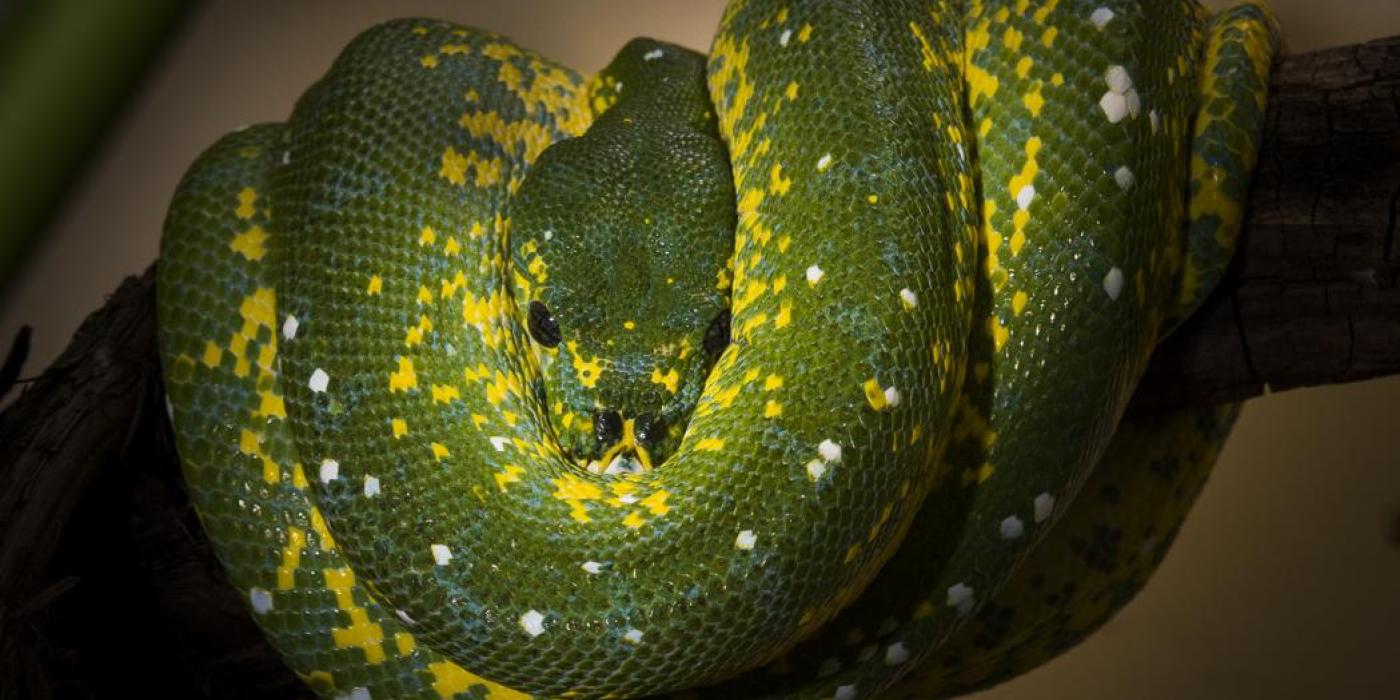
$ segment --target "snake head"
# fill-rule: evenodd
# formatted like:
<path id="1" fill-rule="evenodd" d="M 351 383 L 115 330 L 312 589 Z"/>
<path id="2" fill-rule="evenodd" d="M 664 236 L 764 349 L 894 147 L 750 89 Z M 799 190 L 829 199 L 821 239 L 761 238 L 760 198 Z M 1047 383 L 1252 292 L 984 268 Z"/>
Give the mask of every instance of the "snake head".
<path id="1" fill-rule="evenodd" d="M 541 360 L 543 391 L 562 451 L 596 471 L 632 464 L 643 469 L 660 464 L 678 445 L 711 367 L 729 339 L 729 261 L 734 246 L 735 206 L 728 154 L 715 129 L 705 96 L 703 57 L 671 45 L 639 39 L 629 44 L 599 77 L 611 86 L 638 85 L 607 108 L 583 136 L 555 144 L 543 152 L 510 203 L 510 248 L 516 271 L 516 297 Z M 693 119 L 676 119 L 677 111 L 693 114 Z"/>

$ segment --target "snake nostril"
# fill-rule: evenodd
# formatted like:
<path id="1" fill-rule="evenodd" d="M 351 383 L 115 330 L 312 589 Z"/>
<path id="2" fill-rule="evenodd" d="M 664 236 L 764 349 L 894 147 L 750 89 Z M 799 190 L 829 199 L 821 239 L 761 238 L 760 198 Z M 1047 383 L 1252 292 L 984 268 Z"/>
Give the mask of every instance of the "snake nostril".
<path id="1" fill-rule="evenodd" d="M 622 437 L 622 420 L 620 414 L 615 410 L 597 411 L 594 417 L 594 433 L 596 442 L 600 448 L 605 448 L 617 442 Z"/>

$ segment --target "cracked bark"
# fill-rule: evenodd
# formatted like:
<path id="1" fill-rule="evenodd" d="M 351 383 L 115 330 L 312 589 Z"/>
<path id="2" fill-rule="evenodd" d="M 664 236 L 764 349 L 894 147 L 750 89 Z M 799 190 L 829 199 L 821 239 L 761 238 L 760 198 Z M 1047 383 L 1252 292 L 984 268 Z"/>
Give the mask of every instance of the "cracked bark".
<path id="1" fill-rule="evenodd" d="M 155 354 L 154 273 L 127 280 L 84 324 L 63 355 L 0 416 L 0 441 L 8 462 L 0 464 L 0 670 L 0 698 L 53 696 L 308 697 L 308 691 L 280 662 L 253 624 L 242 598 L 228 586 L 184 494 L 165 416 Z M 1130 408 L 1137 414 L 1175 406 L 1241 400 L 1270 390 L 1353 381 L 1400 372 L 1400 260 L 1395 245 L 1400 216 L 1400 37 L 1284 58 L 1275 73 L 1264 144 L 1249 204 L 1246 230 L 1235 266 L 1200 312 L 1160 346 Z"/>
<path id="2" fill-rule="evenodd" d="M 1197 314 L 1159 347 L 1134 399 L 1134 413 L 1181 405 L 1220 403 L 1298 387 L 1356 381 L 1400 372 L 1400 260 L 1394 245 L 1400 220 L 1400 36 L 1367 43 L 1282 58 L 1274 74 L 1260 163 L 1252 185 L 1245 232 L 1236 261 L 1220 287 Z"/>

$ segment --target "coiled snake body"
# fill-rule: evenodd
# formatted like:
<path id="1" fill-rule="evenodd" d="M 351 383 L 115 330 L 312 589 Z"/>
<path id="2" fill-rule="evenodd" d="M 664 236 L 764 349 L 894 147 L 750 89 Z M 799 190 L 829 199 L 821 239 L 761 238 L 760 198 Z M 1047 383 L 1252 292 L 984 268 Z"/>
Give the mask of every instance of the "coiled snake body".
<path id="1" fill-rule="evenodd" d="M 1250 3 L 1211 19 L 1193 2 L 799 2 L 737 2 L 727 10 L 708 57 L 639 39 L 591 81 L 493 34 L 423 19 L 389 22 L 358 37 L 283 123 L 229 134 L 193 164 L 171 203 L 159 269 L 161 350 L 179 448 L 194 503 L 233 582 L 290 666 L 326 697 L 701 694 L 851 699 L 887 692 L 929 697 L 979 687 L 1034 666 L 1086 635 L 1137 591 L 1162 556 L 1237 414 L 1233 405 L 1119 421 L 1154 343 L 1202 299 L 1228 263 L 1255 154 L 1274 40 L 1268 12 Z"/>

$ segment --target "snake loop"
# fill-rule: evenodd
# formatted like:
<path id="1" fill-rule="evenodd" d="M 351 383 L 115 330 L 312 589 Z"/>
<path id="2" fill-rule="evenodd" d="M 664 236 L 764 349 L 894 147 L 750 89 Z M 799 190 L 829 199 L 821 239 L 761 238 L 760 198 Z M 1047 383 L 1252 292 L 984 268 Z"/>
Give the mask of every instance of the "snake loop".
<path id="1" fill-rule="evenodd" d="M 357 37 L 282 123 L 229 134 L 192 165 L 170 206 L 159 272 L 161 350 L 177 439 L 192 497 L 231 579 L 290 666 L 325 697 L 636 696 L 670 693 L 851 699 L 887 691 L 922 696 L 976 688 L 1039 663 L 1093 629 L 1147 580 L 1230 429 L 1235 406 L 1119 421 L 1153 345 L 1212 288 L 1232 251 L 1260 125 L 1274 30 L 1263 6 L 1247 3 L 1212 20 L 1193 1 L 1084 3 L 1067 0 L 824 2 L 751 0 L 728 7 L 707 58 L 667 44 L 638 39 L 591 81 L 491 33 L 425 20 L 390 21 Z"/>

